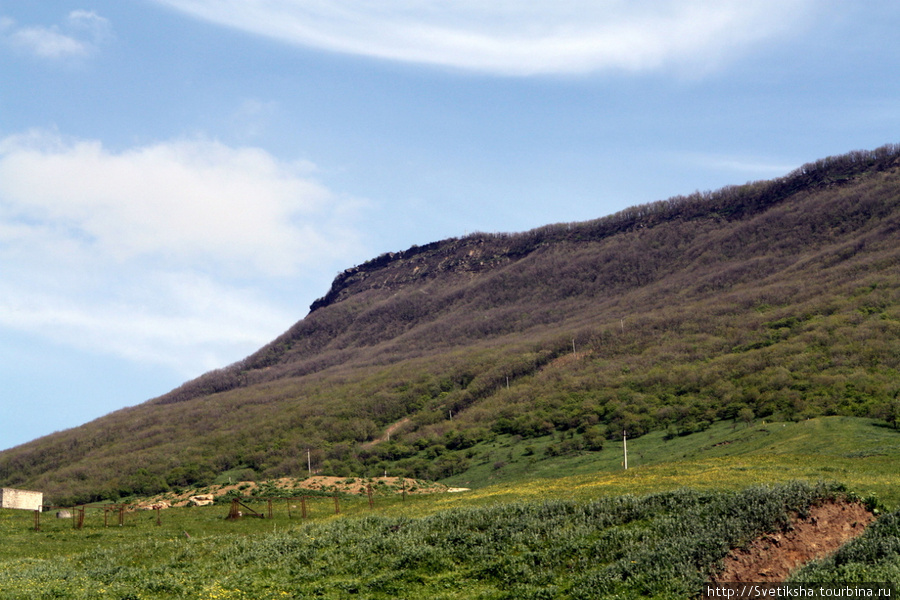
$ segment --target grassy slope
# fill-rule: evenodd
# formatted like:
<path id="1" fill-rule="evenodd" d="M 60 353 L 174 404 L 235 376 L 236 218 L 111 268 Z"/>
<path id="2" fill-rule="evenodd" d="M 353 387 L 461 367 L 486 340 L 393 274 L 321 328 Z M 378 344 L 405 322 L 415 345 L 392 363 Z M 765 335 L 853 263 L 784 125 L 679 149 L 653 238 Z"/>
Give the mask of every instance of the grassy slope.
<path id="1" fill-rule="evenodd" d="M 862 497 L 873 493 L 890 509 L 900 508 L 900 492 L 896 485 L 896 466 L 900 460 L 900 433 L 875 420 L 844 417 L 822 417 L 799 422 L 776 423 L 759 421 L 751 425 L 720 422 L 703 432 L 667 439 L 660 430 L 628 441 L 630 470 L 622 471 L 622 443 L 608 443 L 600 452 L 581 452 L 576 455 L 542 458 L 546 445 L 558 443 L 555 435 L 526 441 L 503 435 L 493 442 L 476 446 L 478 464 L 464 474 L 443 480 L 448 485 L 474 487 L 465 500 L 450 497 L 442 499 L 448 506 L 483 498 L 506 499 L 565 497 L 587 498 L 611 494 L 648 493 L 687 486 L 705 489 L 736 489 L 750 485 L 802 480 L 814 482 L 821 480 L 841 481 Z M 514 460 L 497 469 L 494 460 L 501 461 L 511 455 Z M 533 449 L 532 462 L 523 456 L 528 447 Z"/>
<path id="2" fill-rule="evenodd" d="M 124 528 L 103 526 L 102 512 L 89 513 L 84 531 L 74 531 L 70 522 L 44 517 L 42 533 L 31 532 L 32 515 L 14 510 L 0 513 L 0 597 L 137 598 L 279 598 L 301 590 L 331 598 L 371 597 L 487 598 L 520 597 L 574 597 L 595 585 L 609 585 L 628 596 L 643 590 L 606 581 L 613 571 L 629 568 L 630 561 L 657 561 L 640 547 L 671 543 L 661 538 L 680 517 L 669 504 L 694 506 L 695 495 L 679 493 L 643 515 L 606 528 L 585 528 L 580 510 L 599 499 L 620 507 L 622 494 L 645 494 L 689 487 L 715 494 L 761 483 L 827 479 L 841 481 L 862 497 L 874 492 L 890 508 L 900 507 L 900 497 L 892 488 L 900 451 L 900 433 L 869 419 L 829 417 L 794 423 L 717 424 L 703 432 L 667 440 L 657 432 L 630 441 L 630 470 L 621 471 L 620 445 L 610 446 L 599 452 L 537 460 L 528 472 L 487 465 L 480 480 L 493 483 L 462 494 L 400 498 L 377 497 L 374 514 L 363 498 L 342 498 L 340 518 L 335 516 L 330 498 L 310 501 L 311 520 L 302 523 L 295 508 L 289 520 L 284 504 L 276 503 L 274 520 L 245 519 L 235 523 L 225 522 L 226 506 L 165 511 L 158 527 L 153 513 L 130 514 Z M 850 557 L 856 577 L 900 572 L 898 553 L 889 551 L 870 559 L 873 544 L 881 553 L 886 545 L 877 537 Z M 629 560 L 610 562 L 590 580 L 565 577 L 566 565 L 582 559 L 609 538 Z M 469 539 L 491 530 L 495 521 L 504 525 L 488 536 L 494 545 L 477 562 L 461 553 L 443 556 L 434 548 L 455 547 L 462 543 L 488 544 L 489 539 Z M 474 449 L 495 453 L 522 452 L 530 444 L 537 456 L 550 439 L 522 441 L 506 436 Z M 809 571 L 811 578 L 824 581 L 850 577 L 847 564 L 825 564 Z M 697 580 L 690 574 L 673 589 L 642 589 L 658 597 L 686 597 L 676 588 Z M 736 516 L 757 503 L 751 491 L 728 510 Z M 523 578 L 522 572 L 544 564 L 543 575 Z M 519 520 L 530 522 L 519 531 L 508 531 Z M 567 556 L 545 552 L 564 545 Z M 477 468 L 470 473 L 473 486 L 480 481 Z M 347 567 L 351 565 L 394 565 L 385 567 Z M 313 575 L 320 572 L 328 575 L 321 582 Z M 555 478 L 560 471 L 578 474 Z M 516 546 L 518 552 L 500 552 Z"/>

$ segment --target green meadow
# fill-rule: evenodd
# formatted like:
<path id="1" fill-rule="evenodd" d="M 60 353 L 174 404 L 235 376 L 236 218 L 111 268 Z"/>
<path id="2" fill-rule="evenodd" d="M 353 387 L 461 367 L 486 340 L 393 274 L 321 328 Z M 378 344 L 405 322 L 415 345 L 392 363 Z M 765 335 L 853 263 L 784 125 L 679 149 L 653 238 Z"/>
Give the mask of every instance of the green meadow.
<path id="1" fill-rule="evenodd" d="M 683 436 L 672 436 L 658 430 L 627 442 L 629 469 L 624 471 L 624 451 L 622 442 L 607 442 L 602 451 L 547 457 L 546 447 L 560 445 L 560 435 L 519 441 L 509 435 L 475 447 L 479 461 L 465 473 L 444 480 L 447 484 L 475 488 L 464 498 L 448 498 L 441 502 L 451 505 L 491 498 L 540 500 L 546 498 L 566 498 L 587 499 L 598 496 L 622 494 L 643 494 L 686 487 L 701 489 L 739 489 L 752 485 L 793 481 L 840 481 L 862 496 L 874 494 L 890 509 L 900 508 L 900 490 L 897 486 L 900 461 L 900 431 L 887 426 L 882 421 L 845 417 L 823 417 L 796 422 L 715 423 L 708 430 Z"/>
<path id="2" fill-rule="evenodd" d="M 503 435 L 479 447 L 471 470 L 444 482 L 472 488 L 462 493 L 407 496 L 376 494 L 373 508 L 366 497 L 339 496 L 337 514 L 332 496 L 307 497 L 307 519 L 302 518 L 299 497 L 272 501 L 272 518 L 251 517 L 228 522 L 229 502 L 224 499 L 213 506 L 129 512 L 120 527 L 117 512 L 104 514 L 101 505 L 87 506 L 83 528 L 44 512 L 36 532 L 32 512 L 0 510 L 0 598 L 148 599 L 385 598 L 471 599 L 641 597 L 694 598 L 728 552 L 762 533 L 783 527 L 792 515 L 828 498 L 857 498 L 885 513 L 867 533 L 831 559 L 807 567 L 795 576 L 808 581 L 900 581 L 900 521 L 897 476 L 900 453 L 900 433 L 874 420 L 834 417 L 786 423 L 718 423 L 703 432 L 682 436 L 653 433 L 628 441 L 629 470 L 623 470 L 623 445 L 609 443 L 600 451 L 560 455 L 545 449 L 562 441 L 554 436 L 525 440 Z M 245 498 L 244 504 L 267 517 L 269 505 L 263 498 Z M 497 466 L 511 452 L 513 460 Z"/>

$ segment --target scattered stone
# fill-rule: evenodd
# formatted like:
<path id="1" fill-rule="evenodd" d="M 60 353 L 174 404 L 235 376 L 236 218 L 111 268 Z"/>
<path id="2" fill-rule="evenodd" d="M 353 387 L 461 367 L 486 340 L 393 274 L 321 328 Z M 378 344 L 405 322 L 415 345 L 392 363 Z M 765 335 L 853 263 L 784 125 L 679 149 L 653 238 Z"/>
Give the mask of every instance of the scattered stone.
<path id="1" fill-rule="evenodd" d="M 190 497 L 188 501 L 188 506 L 206 506 L 214 504 L 215 497 L 211 494 L 207 494 L 205 495 L 198 495 Z"/>

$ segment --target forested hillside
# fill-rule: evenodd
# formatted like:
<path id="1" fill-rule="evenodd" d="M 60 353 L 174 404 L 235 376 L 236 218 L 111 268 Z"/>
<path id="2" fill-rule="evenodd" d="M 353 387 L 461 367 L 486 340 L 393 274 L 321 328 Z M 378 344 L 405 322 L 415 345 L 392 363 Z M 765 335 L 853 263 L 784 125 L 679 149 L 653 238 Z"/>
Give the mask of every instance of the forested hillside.
<path id="1" fill-rule="evenodd" d="M 900 408 L 900 146 L 889 146 L 813 162 L 782 178 L 661 201 L 590 222 L 552 225 L 520 234 L 476 234 L 384 255 L 341 273 L 308 315 L 276 340 L 241 362 L 205 375 L 161 397 L 0 453 L 0 485 L 39 488 L 60 500 L 111 498 L 206 482 L 225 472 L 247 477 L 301 475 L 307 471 L 307 450 L 315 471 L 345 476 L 390 472 L 438 480 L 470 469 L 473 445 L 496 436 L 559 436 L 554 452 L 592 452 L 627 430 L 630 438 L 661 428 L 673 436 L 704 429 L 716 420 L 797 419 L 830 414 L 876 417 L 897 426 Z"/>

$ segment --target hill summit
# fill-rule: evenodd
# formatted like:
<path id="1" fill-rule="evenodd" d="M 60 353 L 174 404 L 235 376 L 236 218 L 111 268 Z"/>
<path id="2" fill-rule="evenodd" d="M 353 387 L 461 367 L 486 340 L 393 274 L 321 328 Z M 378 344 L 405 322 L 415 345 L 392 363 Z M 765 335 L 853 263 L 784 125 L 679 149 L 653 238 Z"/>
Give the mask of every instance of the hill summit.
<path id="1" fill-rule="evenodd" d="M 0 485 L 41 488 L 59 501 L 110 499 L 211 482 L 226 472 L 248 478 L 302 475 L 311 470 L 323 475 L 383 475 L 440 479 L 467 472 L 479 458 L 476 445 L 498 435 L 527 440 L 555 434 L 557 453 L 593 452 L 626 430 L 630 438 L 657 429 L 674 436 L 704 429 L 718 420 L 799 419 L 825 414 L 878 417 L 896 425 L 900 415 L 900 145 L 819 160 L 778 179 L 671 198 L 588 222 L 551 225 L 519 234 L 473 234 L 383 255 L 341 273 L 304 319 L 248 358 L 188 382 L 164 396 L 0 453 Z"/>

